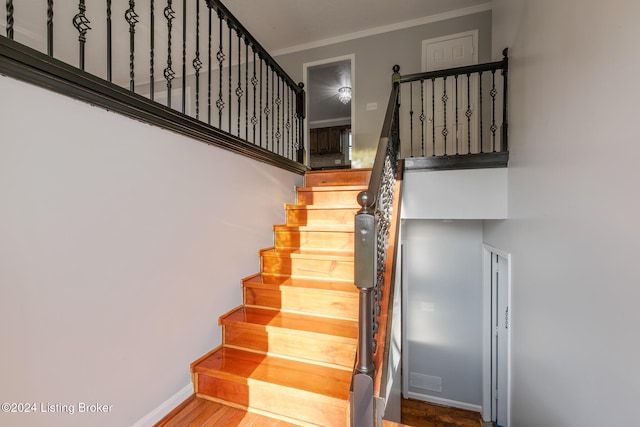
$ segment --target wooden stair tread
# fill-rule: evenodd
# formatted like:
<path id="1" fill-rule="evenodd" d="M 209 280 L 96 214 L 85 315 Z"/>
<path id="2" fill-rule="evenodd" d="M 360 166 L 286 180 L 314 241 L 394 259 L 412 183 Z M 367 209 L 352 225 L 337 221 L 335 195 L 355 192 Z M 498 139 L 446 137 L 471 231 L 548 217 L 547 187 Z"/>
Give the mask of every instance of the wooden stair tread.
<path id="1" fill-rule="evenodd" d="M 282 312 L 274 310 L 240 306 L 220 320 L 225 325 L 233 322 L 240 323 L 248 323 L 269 328 L 279 328 L 318 334 L 328 335 L 338 338 L 345 338 L 351 340 L 356 340 L 358 332 L 356 322 L 352 321 L 331 318 L 327 318 L 303 314 Z"/>
<path id="2" fill-rule="evenodd" d="M 335 261 L 353 261 L 353 251 L 343 250 L 338 251 L 334 250 L 297 249 L 285 248 L 277 249 L 273 247 L 260 249 L 259 255 L 263 256 L 289 257 L 294 258 L 308 258 L 321 259 Z"/>
<path id="3" fill-rule="evenodd" d="M 327 224 L 295 225 L 281 224 L 273 225 L 273 231 L 290 231 L 325 232 L 333 232 L 354 233 L 354 224 Z"/>
<path id="4" fill-rule="evenodd" d="M 301 191 L 306 192 L 323 192 L 346 191 L 362 191 L 367 189 L 367 185 L 326 185 L 326 186 L 296 187 L 296 191 L 301 192 Z"/>
<path id="5" fill-rule="evenodd" d="M 349 390 L 352 372 L 320 365 L 287 359 L 226 347 L 221 347 L 207 357 L 201 360 L 192 367 L 192 372 L 245 383 L 264 382 L 325 396 L 346 401 L 349 397 Z"/>
<path id="6" fill-rule="evenodd" d="M 309 279 L 284 276 L 264 275 L 259 273 L 243 279 L 244 286 L 258 286 L 276 289 L 283 287 L 312 289 L 353 293 L 359 293 L 353 282 L 343 281 L 332 281 L 316 279 Z"/>
<path id="7" fill-rule="evenodd" d="M 352 204 L 323 204 L 317 205 L 309 204 L 311 205 L 291 204 L 286 204 L 285 208 L 289 210 L 354 210 L 356 211 L 360 209 L 359 205 L 356 203 Z"/>

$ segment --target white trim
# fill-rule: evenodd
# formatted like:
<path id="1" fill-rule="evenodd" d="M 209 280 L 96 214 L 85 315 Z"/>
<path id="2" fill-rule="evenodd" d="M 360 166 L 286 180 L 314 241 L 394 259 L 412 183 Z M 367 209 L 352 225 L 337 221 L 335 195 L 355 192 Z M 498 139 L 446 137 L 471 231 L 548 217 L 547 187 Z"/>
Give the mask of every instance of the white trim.
<path id="1" fill-rule="evenodd" d="M 492 380 L 491 375 L 491 301 L 491 270 L 486 268 L 491 262 L 491 254 L 495 254 L 507 260 L 507 284 L 508 294 L 507 305 L 509 309 L 509 326 L 507 330 L 507 337 L 508 341 L 507 350 L 507 374 L 508 378 L 507 389 L 507 426 L 511 426 L 512 386 L 512 357 L 511 344 L 512 340 L 511 333 L 513 327 L 512 286 L 512 258 L 511 254 L 487 244 L 483 243 L 483 359 L 483 389 L 483 405 L 481 413 L 484 421 L 491 421 L 491 386 Z"/>
<path id="2" fill-rule="evenodd" d="M 356 89 L 355 68 L 355 53 L 346 55 L 309 62 L 303 64 L 303 84 L 306 89 L 308 86 L 308 68 L 316 66 L 345 61 L 350 61 L 351 75 L 351 79 L 352 99 L 350 103 L 351 108 L 350 115 L 351 122 L 352 146 L 355 141 L 355 135 L 354 131 L 355 125 L 355 98 L 357 93 Z M 306 156 L 305 164 L 310 165 L 309 134 L 309 120 L 304 120 L 304 129 Z M 309 111 L 309 97 L 305 95 L 305 111 Z"/>
<path id="3" fill-rule="evenodd" d="M 131 427 L 152 427 L 165 416 L 193 394 L 193 388 L 192 384 L 189 384 L 183 388 L 160 405 L 135 423 Z"/>
<path id="4" fill-rule="evenodd" d="M 309 125 L 324 124 L 341 121 L 351 120 L 351 117 L 347 116 L 345 117 L 339 117 L 331 119 L 318 120 L 314 121 L 308 121 Z"/>
<path id="5" fill-rule="evenodd" d="M 477 412 L 481 412 L 482 408 L 480 405 L 476 405 L 463 402 L 456 401 L 448 399 L 431 396 L 413 392 L 408 392 L 408 398 L 414 399 L 421 400 L 426 402 L 444 406 L 453 407 L 472 411 Z"/>
<path id="6" fill-rule="evenodd" d="M 271 53 L 272 56 L 278 56 L 330 45 L 389 32 L 437 22 L 492 10 L 492 2 L 488 2 L 482 4 L 429 16 L 414 19 L 364 30 L 321 40 L 298 45 L 276 50 Z"/>

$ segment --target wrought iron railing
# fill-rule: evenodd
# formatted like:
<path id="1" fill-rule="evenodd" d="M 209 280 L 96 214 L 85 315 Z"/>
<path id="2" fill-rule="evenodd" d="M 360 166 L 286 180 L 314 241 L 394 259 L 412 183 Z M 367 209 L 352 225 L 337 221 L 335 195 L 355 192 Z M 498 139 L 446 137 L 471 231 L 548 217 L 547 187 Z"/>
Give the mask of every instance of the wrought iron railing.
<path id="1" fill-rule="evenodd" d="M 370 427 L 379 424 L 384 408 L 376 408 L 380 391 L 380 370 L 385 362 L 383 356 L 385 339 L 381 339 L 381 335 L 386 332 L 388 319 L 383 307 L 388 309 L 389 297 L 393 294 L 391 272 L 387 268 L 387 257 L 395 255 L 388 242 L 397 232 L 397 217 L 398 194 L 395 195 L 400 145 L 399 130 L 399 105 L 400 82 L 399 67 L 395 65 L 393 86 L 387 109 L 368 188 L 357 196 L 361 208 L 355 217 L 355 284 L 359 291 L 359 333 L 357 357 L 352 385 L 351 402 L 351 426 Z M 383 317 L 385 324 L 380 324 Z"/>
<path id="2" fill-rule="evenodd" d="M 0 73 L 55 90 L 252 157 L 297 172 L 305 172 L 303 149 L 304 91 L 301 84 L 296 84 L 259 43 L 219 0 L 161 1 L 107 0 L 103 2 L 67 2 L 48 0 L 41 7 L 7 0 L 4 12 L 0 9 L 0 27 L 6 35 L 0 36 Z"/>
<path id="3" fill-rule="evenodd" d="M 508 52 L 505 48 L 502 61 L 429 72 L 406 75 L 400 77 L 402 102 L 400 125 L 402 130 L 403 140 L 402 156 L 408 158 L 415 158 L 408 165 L 428 165 L 445 168 L 454 167 L 471 167 L 483 163 L 484 167 L 505 166 L 508 158 L 507 84 L 508 74 Z"/>

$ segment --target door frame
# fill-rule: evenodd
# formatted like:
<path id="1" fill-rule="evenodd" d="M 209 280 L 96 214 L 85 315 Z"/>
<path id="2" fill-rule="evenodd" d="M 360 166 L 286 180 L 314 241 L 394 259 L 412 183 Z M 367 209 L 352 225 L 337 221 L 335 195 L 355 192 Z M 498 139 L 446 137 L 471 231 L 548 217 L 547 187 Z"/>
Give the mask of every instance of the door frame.
<path id="1" fill-rule="evenodd" d="M 492 255 L 497 255 L 506 259 L 507 265 L 507 272 L 506 276 L 508 297 L 507 295 L 508 317 L 509 326 L 507 330 L 507 388 L 506 392 L 507 396 L 507 426 L 511 426 L 511 412 L 512 392 L 511 381 L 512 377 L 511 354 L 511 333 L 513 325 L 512 316 L 513 311 L 512 304 L 512 261 L 511 254 L 487 244 L 483 244 L 483 363 L 482 419 L 487 422 L 491 421 L 492 415 L 492 400 L 493 396 L 492 383 L 492 353 L 493 349 L 492 342 L 492 271 L 491 267 Z"/>
<path id="2" fill-rule="evenodd" d="M 351 125 L 352 145 L 355 145 L 355 135 L 354 131 L 355 125 L 355 97 L 356 93 L 355 62 L 355 53 L 303 63 L 303 84 L 306 91 L 308 87 L 308 69 L 316 66 L 349 60 L 350 61 L 351 75 L 351 88 L 352 98 L 350 104 L 350 115 Z M 310 157 L 309 140 L 310 136 L 308 116 L 304 121 L 305 148 L 306 152 L 305 164 L 310 165 Z M 305 111 L 309 112 L 309 97 L 305 96 Z"/>

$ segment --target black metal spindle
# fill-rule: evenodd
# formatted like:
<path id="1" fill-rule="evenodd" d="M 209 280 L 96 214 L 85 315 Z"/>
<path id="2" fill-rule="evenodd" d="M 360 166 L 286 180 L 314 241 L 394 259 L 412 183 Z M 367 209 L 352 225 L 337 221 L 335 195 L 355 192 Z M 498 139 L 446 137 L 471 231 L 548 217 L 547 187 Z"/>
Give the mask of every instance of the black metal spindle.
<path id="1" fill-rule="evenodd" d="M 497 90 L 495 84 L 495 74 L 496 70 L 492 70 L 492 88 L 490 92 L 490 95 L 492 99 L 492 110 L 491 123 L 490 130 L 492 134 L 492 151 L 496 153 L 496 132 L 497 128 L 496 124 L 495 105 L 495 99 L 497 94 Z"/>
<path id="2" fill-rule="evenodd" d="M 447 103 L 448 99 L 447 90 L 447 78 L 445 75 L 443 82 L 443 94 L 442 98 L 443 106 L 443 117 L 444 125 L 442 130 L 444 150 L 444 155 L 447 156 L 447 138 L 448 134 L 447 121 Z"/>
<path id="3" fill-rule="evenodd" d="M 196 1 L 196 38 L 195 57 L 193 61 L 193 65 L 195 72 L 196 88 L 195 101 L 196 115 L 196 119 L 199 119 L 200 99 L 200 71 L 203 65 L 203 64 L 200 58 L 200 1 Z"/>
<path id="4" fill-rule="evenodd" d="M 154 66 L 155 32 L 155 7 L 154 0 L 150 0 L 150 60 L 149 64 L 150 76 L 150 100 L 154 101 L 154 94 L 155 90 L 154 85 L 155 75 L 154 71 L 155 65 Z"/>
<path id="5" fill-rule="evenodd" d="M 253 88 L 253 112 L 251 120 L 253 133 L 253 139 L 252 141 L 255 145 L 256 141 L 256 127 L 257 123 L 256 108 L 256 92 L 259 81 L 256 75 L 256 53 L 255 46 L 252 46 L 253 52 L 253 73 L 251 81 Z"/>
<path id="6" fill-rule="evenodd" d="M 263 66 L 263 60 L 260 54 L 260 93 L 259 112 L 260 116 L 259 117 L 259 131 L 260 147 L 262 147 L 263 127 L 262 129 L 263 111 L 263 94 L 262 81 L 264 81 Z"/>
<path id="7" fill-rule="evenodd" d="M 54 44 L 53 39 L 53 19 L 54 15 L 53 4 L 53 0 L 48 0 L 47 3 L 47 53 L 49 56 L 53 56 L 53 48 Z M 8 0 L 7 5 L 7 33 L 9 38 L 13 38 L 13 2 Z"/>
<path id="8" fill-rule="evenodd" d="M 229 32 L 228 38 L 229 46 L 228 54 L 229 54 L 228 79 L 228 103 L 229 107 L 228 116 L 228 127 L 227 129 L 230 134 L 232 131 L 232 73 L 233 55 L 232 48 L 233 44 L 232 35 L 232 30 L 233 32 L 231 21 L 227 19 L 227 24 Z"/>
<path id="9" fill-rule="evenodd" d="M 280 153 L 280 140 L 281 136 L 280 127 L 280 104 L 281 106 L 280 91 L 281 80 L 278 75 L 277 84 L 277 96 L 275 101 L 276 105 L 276 117 L 277 121 L 275 137 L 276 139 L 276 153 Z"/>
<path id="10" fill-rule="evenodd" d="M 112 4 L 112 0 L 107 0 L 107 6 L 106 13 L 107 17 L 106 21 L 107 27 L 107 46 L 106 50 L 107 60 L 107 79 L 110 83 L 112 80 L 112 10 L 111 8 Z"/>
<path id="11" fill-rule="evenodd" d="M 164 10 L 164 15 L 167 21 L 167 66 L 164 70 L 164 76 L 167 82 L 167 107 L 171 108 L 172 81 L 175 77 L 175 73 L 172 68 L 172 56 L 171 52 L 172 42 L 172 22 L 175 17 L 175 12 L 172 8 L 172 0 L 167 0 L 167 5 Z"/>
<path id="12" fill-rule="evenodd" d="M 435 78 L 432 78 L 432 115 L 431 119 L 432 129 L 432 156 L 435 156 L 435 102 Z"/>
<path id="13" fill-rule="evenodd" d="M 223 18 L 222 14 L 218 11 L 219 27 L 219 48 L 216 57 L 218 61 L 219 67 L 219 91 L 218 98 L 216 102 L 216 106 L 218 110 L 218 114 L 219 118 L 218 123 L 218 127 L 222 129 L 222 112 L 224 108 L 224 103 L 222 91 L 223 66 L 225 58 L 225 55 L 223 51 Z"/>
<path id="14" fill-rule="evenodd" d="M 507 98 L 508 82 L 508 47 L 503 50 L 503 62 L 502 66 L 503 86 L 503 95 L 502 93 L 503 101 L 503 111 L 501 131 L 501 151 L 505 152 L 508 151 L 508 125 L 507 106 L 508 96 Z"/>
<path id="15" fill-rule="evenodd" d="M 182 11 L 182 24 L 183 28 L 182 37 L 182 110 L 181 110 L 183 114 L 186 114 L 186 62 L 187 56 L 186 39 L 187 37 L 186 32 L 187 24 L 186 26 L 187 7 L 186 0 L 183 0 Z"/>
<path id="16" fill-rule="evenodd" d="M 275 74 L 273 68 L 271 68 L 271 80 L 272 84 L 271 95 L 271 101 L 272 109 L 275 110 L 275 91 L 273 86 L 276 84 L 274 74 Z M 271 149 L 272 153 L 274 151 L 275 143 L 275 133 L 274 129 L 275 125 L 276 117 L 272 117 L 271 124 L 271 143 L 272 147 Z"/>
<path id="17" fill-rule="evenodd" d="M 424 157 L 425 155 L 425 121 L 426 117 L 424 113 L 424 80 L 420 80 L 421 102 L 421 113 L 419 117 L 421 124 L 421 156 Z"/>
<path id="18" fill-rule="evenodd" d="M 6 13 L 7 17 L 6 28 L 6 32 L 7 38 L 12 39 L 14 38 L 14 6 L 12 0 L 6 0 Z M 50 7 L 52 7 L 52 0 L 50 0 L 51 4 Z"/>
<path id="19" fill-rule="evenodd" d="M 129 0 L 129 9 L 126 10 L 124 15 L 125 19 L 129 25 L 130 41 L 129 69 L 130 83 L 130 91 L 135 92 L 135 81 L 134 64 L 135 42 L 135 24 L 138 23 L 138 16 L 135 11 L 135 0 Z"/>
<path id="20" fill-rule="evenodd" d="M 483 153 L 483 110 L 482 105 L 483 107 L 482 80 L 482 70 L 481 72 L 480 70 L 478 80 L 479 78 L 479 102 L 478 106 L 479 112 L 480 130 L 480 134 L 479 153 Z"/>
<path id="21" fill-rule="evenodd" d="M 414 112 L 413 107 L 413 82 L 410 82 L 410 90 L 409 88 L 410 96 L 410 112 L 409 110 L 410 118 L 410 157 L 413 157 L 413 116 Z"/>
<path id="22" fill-rule="evenodd" d="M 85 0 L 80 0 L 78 7 L 79 12 L 74 16 L 73 20 L 73 24 L 79 34 L 78 41 L 79 39 L 79 68 L 84 71 L 85 65 L 85 55 L 86 33 L 91 29 L 90 25 L 89 27 L 90 21 L 85 15 L 86 9 Z"/>
<path id="23" fill-rule="evenodd" d="M 467 154 L 471 154 L 471 122 L 472 112 L 470 100 L 470 81 L 471 77 L 470 73 L 467 73 L 467 100 L 468 106 L 465 114 L 467 118 L 467 137 L 468 149 Z"/>
<path id="24" fill-rule="evenodd" d="M 456 73 L 455 78 L 455 143 L 456 155 L 459 155 L 459 124 L 458 101 L 458 76 Z"/>
<path id="25" fill-rule="evenodd" d="M 270 111 L 269 106 L 269 68 L 267 65 L 266 76 L 266 84 L 265 97 L 266 101 L 264 110 L 265 120 L 265 147 L 268 151 L 269 147 L 269 115 Z"/>
<path id="26" fill-rule="evenodd" d="M 248 126 L 249 120 L 248 116 L 249 106 L 249 76 L 248 78 L 249 72 L 249 40 L 245 37 L 245 86 L 246 93 L 245 98 L 245 140 L 249 141 L 248 140 Z"/>
<path id="27" fill-rule="evenodd" d="M 288 86 L 287 89 L 287 119 L 285 127 L 286 127 L 286 131 L 287 135 L 286 139 L 287 143 L 287 158 L 289 158 L 292 139 L 291 141 L 291 134 L 290 130 L 291 126 L 290 120 L 291 116 L 291 90 Z"/>
<path id="28" fill-rule="evenodd" d="M 239 30 L 237 31 L 238 49 L 238 80 L 236 90 L 235 92 L 237 97 L 237 136 L 240 137 L 241 133 L 241 110 L 243 91 L 241 83 L 242 83 L 241 74 L 241 46 L 242 36 Z"/>
<path id="29" fill-rule="evenodd" d="M 207 123 L 211 126 L 212 112 L 212 30 L 213 32 L 212 23 L 212 10 L 209 6 L 208 21 L 208 67 L 207 102 Z"/>

